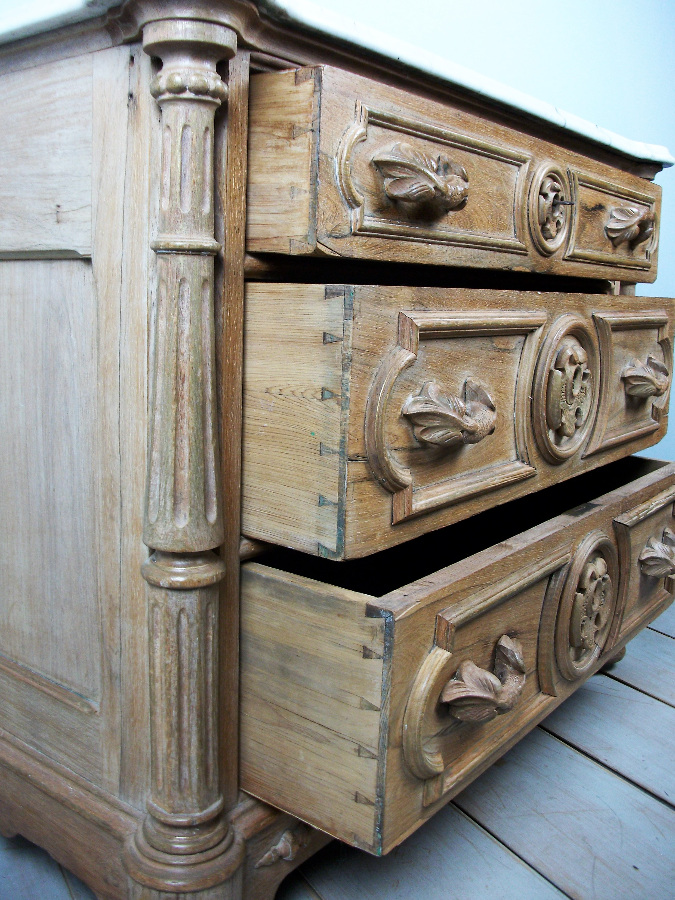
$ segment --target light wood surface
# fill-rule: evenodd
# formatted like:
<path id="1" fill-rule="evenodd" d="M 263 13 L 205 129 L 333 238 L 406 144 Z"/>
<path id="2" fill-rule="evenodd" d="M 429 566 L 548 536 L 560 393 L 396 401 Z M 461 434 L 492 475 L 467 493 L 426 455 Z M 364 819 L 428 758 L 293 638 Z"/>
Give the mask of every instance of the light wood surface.
<path id="1" fill-rule="evenodd" d="M 93 55 L 82 55 L 73 59 L 42 65 L 25 72 L 12 72 L 0 76 L 0 89 L 3 99 L 0 123 L 3 137 L 0 146 L 0 201 L 4 210 L 0 227 L 0 259 L 14 256 L 91 256 L 93 242 L 92 225 L 92 166 L 94 131 Z M 60 89 L 64 83 L 68 84 L 68 91 Z"/>
<path id="2" fill-rule="evenodd" d="M 255 75 L 251 95 L 251 173 L 248 198 L 248 251 L 253 252 L 338 255 L 383 260 L 540 271 L 637 281 L 654 281 L 656 258 L 653 232 L 660 208 L 660 190 L 649 182 L 605 166 L 588 156 L 574 153 L 445 104 L 438 104 L 328 66 Z"/>
<path id="3" fill-rule="evenodd" d="M 132 0 L 106 17 L 0 47 L 2 97 L 0 275 L 2 282 L 0 504 L 6 594 L 0 604 L 0 832 L 34 839 L 106 900 L 269 900 L 283 877 L 327 843 L 328 836 L 285 810 L 292 809 L 373 850 L 390 849 L 531 727 L 669 601 L 675 571 L 655 575 L 639 566 L 670 567 L 673 490 L 653 472 L 641 487 L 620 489 L 613 512 L 584 506 L 606 475 L 594 472 L 577 494 L 578 511 L 520 545 L 524 511 L 480 518 L 479 510 L 510 499 L 546 470 L 558 481 L 656 441 L 665 429 L 671 346 L 670 303 L 635 299 L 634 282 L 656 274 L 650 211 L 659 216 L 659 190 L 649 182 L 657 168 L 517 116 L 382 59 L 368 58 L 270 21 L 249 1 Z M 246 627 L 255 630 L 255 648 L 244 648 L 255 675 L 255 694 L 242 684 L 246 742 L 252 734 L 258 759 L 242 762 L 260 794 L 266 778 L 291 799 L 276 809 L 243 792 L 239 772 L 239 567 L 242 413 L 256 434 L 259 480 L 244 501 L 277 541 L 308 548 L 279 576 L 263 561 Z M 269 128 L 248 119 L 249 72 L 297 68 L 289 77 L 301 101 L 290 115 L 281 87 Z M 291 252 L 245 257 L 248 188 L 282 205 L 266 222 L 265 237 Z M 261 347 L 247 350 L 257 381 L 242 410 L 244 306 Z M 581 394 L 556 409 L 562 357 L 580 367 Z M 445 524 L 465 501 L 466 520 L 451 542 L 414 543 L 413 537 Z M 427 198 L 417 212 L 395 167 L 413 159 Z M 269 298 L 259 309 L 243 295 L 245 278 L 271 278 L 288 284 L 249 287 Z M 274 760 L 269 732 L 287 741 L 289 721 L 295 728 L 288 764 Z M 455 319 L 421 300 L 454 288 Z M 490 531 L 489 545 L 514 542 L 475 561 L 472 537 Z M 365 554 L 360 572 L 320 557 Z M 542 417 L 543 405 L 555 420 L 580 414 L 571 435 Z M 404 544 L 385 560 L 371 557 L 394 536 Z M 277 179 L 294 182 L 287 195 L 266 190 Z M 584 310 L 567 309 L 572 291 L 586 296 Z M 590 627 L 586 621 L 598 596 L 607 604 Z M 439 735 L 437 699 L 448 708 Z M 429 403 L 443 421 L 423 421 Z M 515 879 L 520 864 L 500 856 Z M 260 541 L 248 551 L 279 552 Z"/>
<path id="4" fill-rule="evenodd" d="M 626 378 L 641 379 L 633 362 L 654 359 L 670 373 L 672 366 L 672 303 L 662 298 L 634 298 L 628 311 L 622 297 L 530 292 L 344 285 L 249 283 L 247 288 L 244 396 L 243 532 L 249 536 L 335 559 L 364 556 L 592 469 L 653 443 L 666 431 L 670 374 L 657 386 L 645 368 L 639 398 L 627 393 Z M 585 372 L 584 402 L 572 399 L 570 375 L 576 365 Z M 560 361 L 574 347 L 582 362 Z M 560 400 L 560 391 L 570 391 L 570 400 Z"/>
<path id="5" fill-rule="evenodd" d="M 568 882 L 568 857 L 550 856 L 546 882 L 536 870 L 536 861 L 525 853 L 522 858 L 511 852 L 500 839 L 490 836 L 481 826 L 450 804 L 390 855 L 380 860 L 335 842 L 284 881 L 276 895 L 277 900 L 356 900 L 365 894 L 395 900 L 417 900 L 423 887 L 425 896 L 443 898 L 462 894 L 476 900 L 488 900 L 496 894 L 516 888 L 519 897 L 535 900 L 545 896 L 570 896 L 560 888 Z M 577 757 L 589 754 L 596 759 L 605 753 L 604 768 L 619 772 L 636 798 L 645 790 L 632 778 L 638 771 L 622 769 L 622 762 L 635 751 L 634 729 L 621 727 L 624 709 L 645 700 L 638 690 L 626 686 L 625 704 L 596 704 L 590 726 L 585 704 L 575 700 L 590 690 L 604 690 L 609 678 L 597 675 L 546 720 L 546 724 L 564 719 L 571 730 L 584 736 L 584 751 L 572 744 L 573 754 L 560 762 L 571 776 Z M 93 895 L 66 870 L 61 869 L 41 851 L 19 838 L 12 841 L 0 840 L 0 874 L 13 886 L 12 900 L 31 900 L 38 895 L 44 900 L 64 900 L 63 883 L 65 877 L 74 900 L 89 900 Z M 563 783 L 556 798 L 561 809 L 570 809 L 567 834 L 588 837 L 592 851 L 605 852 L 612 865 L 615 858 L 624 856 L 634 837 L 632 818 L 623 820 L 623 842 L 608 845 L 602 830 L 585 830 L 584 821 L 598 814 L 590 802 L 571 808 L 567 783 Z M 659 727 L 661 716 L 671 708 L 655 700 L 650 720 L 653 740 L 642 730 L 639 735 L 648 739 L 641 746 L 641 763 L 646 773 L 662 772 L 667 761 L 660 745 L 667 728 Z M 536 791 L 525 790 L 520 808 L 519 829 L 529 828 L 529 822 L 539 822 Z M 572 895 L 582 900 L 594 900 L 598 895 L 598 882 L 590 880 Z M 650 630 L 662 629 L 672 607 L 650 626 Z M 662 867 L 662 859 L 646 860 L 647 871 Z M 525 777 L 536 785 L 538 774 L 536 769 Z M 521 749 L 516 746 L 506 758 L 519 756 Z M 669 895 L 669 883 L 660 888 L 662 897 Z M 610 744 L 604 738 L 605 733 L 612 735 Z M 257 871 L 274 872 L 274 866 Z M 480 787 L 480 780 L 466 794 Z M 526 800 L 531 795 L 533 801 L 528 808 Z"/>
<path id="6" fill-rule="evenodd" d="M 620 556 L 612 534 L 613 519 L 649 507 L 651 525 L 661 529 L 673 516 L 672 467 L 664 466 L 634 481 L 636 460 L 626 462 L 611 494 L 543 523 L 553 501 L 543 498 L 538 526 L 437 571 L 456 539 L 452 529 L 417 542 L 414 550 L 396 550 L 401 581 L 415 564 L 418 578 L 378 597 L 393 582 L 387 559 L 375 558 L 353 571 L 327 561 L 305 566 L 300 555 L 272 554 L 272 565 L 246 563 L 242 581 L 241 772 L 243 789 L 346 841 L 378 855 L 389 851 L 502 754 L 615 653 L 615 645 L 648 621 L 673 598 L 654 577 L 650 593 L 642 596 L 639 627 L 629 593 L 622 589 L 639 567 L 637 555 Z M 582 614 L 593 619 L 593 638 L 588 645 L 575 629 Z M 593 612 L 601 572 L 604 578 L 599 612 Z M 571 503 L 575 482 L 557 500 Z M 329 626 L 330 621 L 340 621 L 339 639 Z M 628 630 L 621 625 L 627 608 L 631 616 Z M 344 572 L 343 588 L 330 583 Z M 465 544 L 459 556 L 472 552 Z"/>

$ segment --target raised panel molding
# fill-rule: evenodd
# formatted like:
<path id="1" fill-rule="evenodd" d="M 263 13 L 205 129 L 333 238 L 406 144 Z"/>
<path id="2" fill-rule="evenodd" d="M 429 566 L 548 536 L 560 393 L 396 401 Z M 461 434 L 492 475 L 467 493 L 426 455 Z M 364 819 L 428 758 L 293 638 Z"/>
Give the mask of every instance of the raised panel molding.
<path id="1" fill-rule="evenodd" d="M 656 215 L 656 203 L 654 198 L 643 192 L 626 188 L 604 179 L 571 168 L 569 172 L 573 200 L 570 236 L 564 259 L 590 262 L 602 265 L 617 266 L 639 270 L 648 270 L 652 265 L 652 258 L 657 242 L 657 231 L 653 226 Z M 642 212 L 652 223 L 652 230 L 645 240 L 639 243 L 629 242 L 615 243 L 611 237 L 611 225 L 614 211 L 628 203 L 638 215 Z M 579 233 L 582 220 L 582 208 L 586 215 L 597 211 L 598 227 L 593 241 L 584 242 Z M 590 210 L 584 209 L 582 201 L 584 190 L 598 194 L 602 197 L 598 211 L 594 207 Z"/>
<path id="2" fill-rule="evenodd" d="M 523 195 L 530 158 L 527 154 L 434 125 L 371 108 L 359 101 L 356 106 L 354 123 L 344 132 L 336 154 L 336 178 L 343 198 L 349 209 L 351 232 L 355 234 L 367 234 L 396 237 L 433 243 L 500 250 L 526 254 L 528 250 L 522 238 L 523 224 L 517 211 L 523 207 Z M 367 201 L 355 183 L 353 168 L 357 146 L 369 138 L 369 130 L 375 126 L 392 132 L 393 140 L 402 135 L 431 142 L 439 149 L 444 148 L 459 150 L 481 157 L 491 159 L 515 168 L 514 192 L 509 205 L 512 235 L 494 235 L 452 227 L 452 222 L 441 224 L 436 220 L 430 225 L 422 221 L 392 221 L 367 210 Z M 464 168 L 446 151 L 449 165 L 455 166 L 454 176 L 463 186 L 458 195 L 458 203 L 446 208 L 451 210 L 464 208 L 470 180 Z M 370 161 L 380 170 L 380 161 L 375 158 Z"/>
<path id="3" fill-rule="evenodd" d="M 499 582 L 443 610 L 436 615 L 434 646 L 423 662 L 413 682 L 403 720 L 403 749 L 407 767 L 418 778 L 424 781 L 423 805 L 428 806 L 437 801 L 448 791 L 459 776 L 445 745 L 452 730 L 448 723 L 455 718 L 454 729 L 472 727 L 468 722 L 489 722 L 497 713 L 456 721 L 451 704 L 443 700 L 443 692 L 456 681 L 463 668 L 456 655 L 457 634 L 464 627 L 537 584 L 548 579 L 544 594 L 548 597 L 551 581 L 555 581 L 555 575 L 566 567 L 570 559 L 570 553 L 558 551 L 540 560 L 535 570 L 519 571 Z M 503 684 L 507 677 L 514 682 L 509 687 L 509 703 L 500 712 L 506 715 L 516 706 L 526 680 L 525 666 L 520 641 L 505 634 L 496 642 L 493 651 L 495 673 L 501 673 L 497 679 L 491 672 L 484 673 Z M 529 706 L 536 714 L 538 700 Z M 511 654 L 515 644 L 516 655 Z"/>
<path id="4" fill-rule="evenodd" d="M 395 524 L 425 512 L 481 494 L 532 476 L 536 471 L 529 461 L 526 436 L 529 418 L 529 396 L 539 331 L 546 321 L 545 313 L 529 312 L 472 313 L 411 311 L 399 313 L 398 343 L 384 359 L 377 371 L 369 393 L 365 419 L 365 440 L 368 459 L 374 475 L 381 484 L 392 493 L 392 520 Z M 508 460 L 424 486 L 416 486 L 414 472 L 398 460 L 388 444 L 386 433 L 387 416 L 392 413 L 390 400 L 393 387 L 401 373 L 416 362 L 421 341 L 523 334 L 525 340 L 518 364 L 518 371 L 512 403 L 513 419 L 504 411 L 505 421 L 513 421 L 513 457 Z"/>
<path id="5" fill-rule="evenodd" d="M 670 384 L 661 382 L 662 389 L 633 394 L 626 383 L 627 368 L 635 361 L 633 352 L 624 355 L 625 359 L 617 359 L 616 345 L 621 334 L 626 332 L 643 333 L 645 341 L 637 348 L 638 360 L 647 360 L 658 347 L 663 358 L 657 362 L 664 365 L 670 374 L 672 367 L 672 345 L 669 335 L 669 321 L 665 309 L 651 312 L 602 313 L 593 315 L 600 348 L 600 393 L 597 418 L 589 443 L 583 456 L 589 456 L 617 445 L 649 435 L 661 427 L 663 417 L 667 414 Z M 611 422 L 611 413 L 616 406 L 625 410 L 618 425 Z"/>

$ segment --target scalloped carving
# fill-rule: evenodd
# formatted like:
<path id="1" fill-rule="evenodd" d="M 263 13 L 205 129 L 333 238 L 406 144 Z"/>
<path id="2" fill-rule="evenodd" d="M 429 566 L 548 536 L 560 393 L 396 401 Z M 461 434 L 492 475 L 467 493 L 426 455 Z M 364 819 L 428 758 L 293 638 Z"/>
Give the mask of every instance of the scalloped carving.
<path id="1" fill-rule="evenodd" d="M 624 383 L 625 393 L 630 396 L 639 398 L 658 397 L 663 395 L 668 389 L 670 382 L 670 374 L 666 366 L 650 355 L 645 364 L 635 358 L 622 370 L 621 377 Z"/>
<path id="2" fill-rule="evenodd" d="M 601 532 L 593 532 L 583 541 L 576 553 L 564 587 L 559 607 L 555 632 L 555 655 L 561 674 L 569 681 L 575 681 L 587 674 L 605 649 L 616 608 L 619 577 L 618 557 L 615 545 L 607 535 Z"/>
<path id="3" fill-rule="evenodd" d="M 432 203 L 444 212 L 464 208 L 468 199 L 469 180 L 465 169 L 440 153 L 435 159 L 405 143 L 396 143 L 389 151 L 372 159 L 372 163 L 383 177 L 385 193 L 390 200 L 420 206 Z"/>
<path id="4" fill-rule="evenodd" d="M 494 674 L 479 667 L 469 660 L 462 663 L 454 677 L 446 685 L 441 693 L 440 702 L 447 705 L 450 715 L 459 720 L 476 724 L 490 721 L 496 717 L 513 709 L 520 699 L 526 678 L 522 646 L 519 642 L 504 634 L 496 644 Z"/>
<path id="5" fill-rule="evenodd" d="M 592 378 L 588 363 L 588 355 L 578 340 L 570 335 L 563 339 L 550 373 L 547 397 L 547 424 L 550 429 L 565 438 L 570 438 L 585 424 L 591 405 L 592 399 L 591 382 Z"/>
<path id="6" fill-rule="evenodd" d="M 561 248 L 568 234 L 570 219 L 569 209 L 574 205 L 572 200 L 567 199 L 570 195 L 568 182 L 561 169 L 553 165 L 543 164 L 537 171 L 530 185 L 528 208 L 530 231 L 537 250 L 543 255 L 547 256 L 551 255 Z"/>
<path id="7" fill-rule="evenodd" d="M 492 397 L 480 383 L 469 378 L 464 383 L 463 399 L 453 395 L 443 395 L 437 382 L 425 382 L 418 395 L 408 398 L 401 413 L 411 420 L 415 437 L 421 443 L 437 445 L 448 448 L 462 444 L 476 444 L 495 431 L 496 419 L 496 408 Z"/>
<path id="8" fill-rule="evenodd" d="M 646 575 L 654 577 L 667 577 L 675 575 L 675 534 L 671 529 L 665 528 L 661 541 L 651 537 L 638 557 L 641 572 Z"/>
<path id="9" fill-rule="evenodd" d="M 612 209 L 609 220 L 605 228 L 605 233 L 615 247 L 623 243 L 627 243 L 631 249 L 648 240 L 654 232 L 655 226 L 655 215 L 651 210 L 627 206 Z"/>

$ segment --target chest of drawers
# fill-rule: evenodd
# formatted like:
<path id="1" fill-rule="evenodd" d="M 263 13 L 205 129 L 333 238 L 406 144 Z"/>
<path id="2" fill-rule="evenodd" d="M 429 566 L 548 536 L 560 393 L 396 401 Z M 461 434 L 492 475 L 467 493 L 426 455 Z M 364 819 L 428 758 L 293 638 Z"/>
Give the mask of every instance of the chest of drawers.
<path id="1" fill-rule="evenodd" d="M 391 850 L 609 660 L 673 599 L 675 472 L 672 465 L 628 457 L 666 434 L 672 369 L 673 301 L 635 296 L 635 285 L 655 280 L 662 196 L 651 178 L 671 157 L 662 149 L 589 139 L 471 90 L 277 19 L 266 5 L 237 0 L 164 4 L 133 0 L 99 18 L 7 44 L 0 53 L 2 94 L 0 273 L 2 288 L 2 541 L 6 560 L 0 607 L 0 830 L 35 840 L 109 900 L 265 900 L 287 872 L 333 836 L 379 856 Z"/>

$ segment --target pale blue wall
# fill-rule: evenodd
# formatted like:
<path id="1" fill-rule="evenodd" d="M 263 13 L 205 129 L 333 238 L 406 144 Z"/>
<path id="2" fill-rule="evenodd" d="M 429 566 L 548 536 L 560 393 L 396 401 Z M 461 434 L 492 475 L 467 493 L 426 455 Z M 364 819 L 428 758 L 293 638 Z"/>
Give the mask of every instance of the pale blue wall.
<path id="1" fill-rule="evenodd" d="M 379 0 L 316 0 L 321 6 L 443 56 L 632 139 L 665 145 L 675 154 L 675 0 L 568 0 L 564 2 L 538 2 L 534 0 Z M 638 294 L 656 296 L 675 296 L 675 167 L 663 171 L 656 180 L 664 189 L 658 281 L 638 288 Z M 675 408 L 672 404 L 671 433 L 648 454 L 675 461 Z"/>

